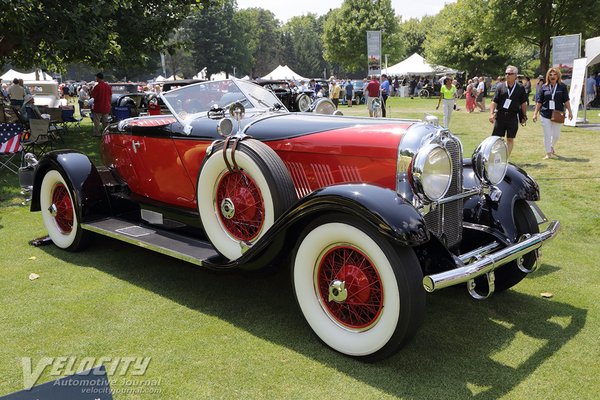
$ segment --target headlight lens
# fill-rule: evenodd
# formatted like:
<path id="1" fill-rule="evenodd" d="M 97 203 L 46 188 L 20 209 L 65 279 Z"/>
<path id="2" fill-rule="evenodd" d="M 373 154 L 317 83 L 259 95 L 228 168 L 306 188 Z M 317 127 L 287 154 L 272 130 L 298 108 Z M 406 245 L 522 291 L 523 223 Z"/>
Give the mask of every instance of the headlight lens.
<path id="1" fill-rule="evenodd" d="M 475 151 L 473 155 L 473 166 L 475 173 L 480 180 L 487 184 L 495 185 L 501 182 L 504 178 L 508 165 L 508 149 L 504 141 L 499 137 L 492 136 L 484 140 Z"/>
<path id="2" fill-rule="evenodd" d="M 431 201 L 436 201 L 442 198 L 447 192 L 450 186 L 452 177 L 452 164 L 450 156 L 446 149 L 436 144 L 429 144 L 421 149 L 415 157 L 412 168 L 412 180 L 415 191 L 423 194 Z"/>

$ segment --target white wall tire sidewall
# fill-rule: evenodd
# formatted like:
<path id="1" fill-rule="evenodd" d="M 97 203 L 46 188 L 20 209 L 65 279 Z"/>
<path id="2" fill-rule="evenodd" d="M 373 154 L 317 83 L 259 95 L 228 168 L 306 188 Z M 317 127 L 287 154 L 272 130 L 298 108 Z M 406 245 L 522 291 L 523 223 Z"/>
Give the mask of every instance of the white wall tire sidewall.
<path id="1" fill-rule="evenodd" d="M 40 204 L 43 221 L 50 237 L 56 246 L 64 249 L 68 248 L 75 242 L 79 227 L 75 203 L 68 185 L 58 170 L 49 170 L 44 176 L 41 186 L 40 193 Z M 70 233 L 66 234 L 59 229 L 54 218 L 48 209 L 52 204 L 53 189 L 58 184 L 62 184 L 66 187 L 73 206 L 73 228 Z"/>
<path id="2" fill-rule="evenodd" d="M 227 168 L 224 162 L 222 150 L 218 150 L 204 164 L 200 172 L 197 191 L 198 206 L 199 212 L 204 229 L 213 246 L 223 255 L 231 260 L 239 258 L 242 254 L 242 248 L 239 241 L 230 236 L 222 225 L 218 215 L 218 211 L 216 203 L 217 185 Z M 236 164 L 253 179 L 262 196 L 265 210 L 264 222 L 261 230 L 251 243 L 255 242 L 274 224 L 274 208 L 273 199 L 266 179 L 257 164 L 245 153 L 237 149 L 235 156 Z M 231 161 L 231 149 L 227 149 L 227 158 Z"/>
<path id="3" fill-rule="evenodd" d="M 314 228 L 303 240 L 299 247 L 294 260 L 293 278 L 295 291 L 299 305 L 308 323 L 316 334 L 329 346 L 342 353 L 352 356 L 364 356 L 372 354 L 379 350 L 387 344 L 396 330 L 399 321 L 400 305 L 399 291 L 394 271 L 386 255 L 373 239 L 356 227 L 342 223 L 329 223 Z M 314 286 L 314 272 L 318 265 L 319 256 L 325 248 L 336 243 L 341 244 L 352 244 L 361 250 L 373 263 L 376 267 L 382 282 L 384 297 L 384 306 L 380 317 L 375 326 L 365 331 L 359 332 L 345 329 L 333 321 L 323 308 L 319 301 L 319 297 Z"/>

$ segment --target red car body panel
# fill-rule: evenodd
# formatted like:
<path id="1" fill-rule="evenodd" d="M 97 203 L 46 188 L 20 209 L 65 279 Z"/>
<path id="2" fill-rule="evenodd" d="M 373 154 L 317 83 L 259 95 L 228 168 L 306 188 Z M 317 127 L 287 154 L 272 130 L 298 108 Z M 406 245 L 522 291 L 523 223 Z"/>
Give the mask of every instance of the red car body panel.
<path id="1" fill-rule="evenodd" d="M 320 188 L 334 184 L 354 182 L 371 183 L 391 189 L 395 189 L 395 174 L 397 158 L 398 145 L 410 123 L 405 124 L 357 126 L 309 134 L 292 138 L 263 142 L 275 150 L 290 171 L 298 197 L 303 197 Z M 203 138 L 146 136 L 121 133 L 114 133 L 103 137 L 103 157 L 105 164 L 112 166 L 135 194 L 178 207 L 197 209 L 196 194 L 197 178 L 208 147 L 213 141 Z M 139 119 L 140 124 L 147 123 Z M 166 117 L 164 123 L 170 122 Z"/>

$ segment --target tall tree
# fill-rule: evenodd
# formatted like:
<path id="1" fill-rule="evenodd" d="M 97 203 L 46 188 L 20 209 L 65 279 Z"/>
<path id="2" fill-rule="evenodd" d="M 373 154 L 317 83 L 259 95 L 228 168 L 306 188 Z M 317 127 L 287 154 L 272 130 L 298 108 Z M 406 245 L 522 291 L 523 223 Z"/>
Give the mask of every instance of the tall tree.
<path id="1" fill-rule="evenodd" d="M 600 9 L 597 0 L 514 0 L 509 3 L 503 0 L 490 0 L 489 4 L 485 30 L 487 39 L 495 41 L 501 38 L 504 43 L 516 42 L 533 44 L 539 48 L 540 69 L 545 73 L 549 66 L 550 61 L 551 37 L 567 34 L 582 33 L 584 38 L 592 36 L 599 32 Z"/>
<path id="2" fill-rule="evenodd" d="M 248 8 L 238 11 L 239 18 L 246 23 L 243 32 L 246 32 L 243 36 L 247 42 L 243 44 L 251 50 L 251 58 L 252 60 L 250 73 L 252 77 L 262 76 L 273 70 L 278 64 L 278 58 L 281 51 L 279 23 L 272 12 L 261 8 Z"/>
<path id="3" fill-rule="evenodd" d="M 399 23 L 399 37 L 404 46 L 404 52 L 400 54 L 400 58 L 403 59 L 415 53 L 422 55 L 424 54 L 424 43 L 428 32 L 433 25 L 434 21 L 434 17 L 430 16 L 425 16 L 421 19 L 411 18 L 405 21 Z"/>
<path id="4" fill-rule="evenodd" d="M 225 0 L 222 5 L 208 7 L 197 11 L 188 18 L 185 23 L 185 30 L 187 33 L 187 40 L 190 44 L 195 66 L 199 69 L 206 67 L 208 75 L 222 71 L 232 74 L 235 61 L 235 53 L 231 50 L 235 47 L 234 42 L 234 33 L 229 22 L 233 20 L 236 6 L 235 0 Z"/>
<path id="5" fill-rule="evenodd" d="M 340 8 L 332 10 L 328 16 L 324 26 L 323 40 L 324 44 L 324 59 L 334 65 L 338 65 L 350 72 L 355 72 L 367 69 L 367 55 L 366 32 L 370 30 L 382 30 L 382 53 L 389 55 L 390 59 L 398 59 L 403 50 L 399 37 L 398 21 L 391 5 L 391 0 L 345 0 Z"/>
<path id="6" fill-rule="evenodd" d="M 505 49 L 509 47 L 504 41 L 500 43 L 486 39 L 482 33 L 482 22 L 485 18 L 487 11 L 486 3 L 479 0 L 460 0 L 456 3 L 448 4 L 432 19 L 431 28 L 427 34 L 424 44 L 424 56 L 430 62 L 455 68 L 477 74 L 484 73 L 494 75 L 499 68 L 504 68 L 507 58 L 496 45 Z"/>
<path id="7" fill-rule="evenodd" d="M 320 76 L 323 70 L 326 66 L 326 62 L 323 58 L 323 48 L 321 40 L 321 36 L 323 28 L 315 14 L 308 14 L 308 15 L 293 17 L 282 27 L 283 34 L 287 39 L 288 44 L 284 54 L 290 54 L 282 60 L 299 74 L 306 77 L 313 77 Z"/>
<path id="8" fill-rule="evenodd" d="M 0 62 L 4 63 L 10 61 L 14 64 L 23 67 L 39 65 L 62 70 L 67 63 L 81 62 L 97 66 L 122 65 L 139 65 L 147 61 L 148 55 L 155 53 L 162 45 L 170 33 L 190 11 L 190 7 L 217 4 L 222 0 L 214 2 L 206 0 L 175 0 L 167 2 L 160 0 L 82 0 L 78 1 L 56 0 L 0 0 L 1 11 L 0 16 L 0 24 L 2 28 L 0 35 Z"/>

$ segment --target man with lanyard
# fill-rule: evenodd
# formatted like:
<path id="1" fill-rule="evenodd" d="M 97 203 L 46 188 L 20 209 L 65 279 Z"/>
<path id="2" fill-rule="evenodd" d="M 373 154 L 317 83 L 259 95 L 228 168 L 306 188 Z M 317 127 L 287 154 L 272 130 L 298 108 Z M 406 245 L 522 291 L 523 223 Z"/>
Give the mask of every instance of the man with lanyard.
<path id="1" fill-rule="evenodd" d="M 509 156 L 512 151 L 514 139 L 517 133 L 519 122 L 524 126 L 526 122 L 527 98 L 524 87 L 516 81 L 517 79 L 518 69 L 514 66 L 510 65 L 506 67 L 506 82 L 498 86 L 491 104 L 489 121 L 494 124 L 493 135 L 503 137 L 506 135 Z"/>
<path id="2" fill-rule="evenodd" d="M 382 105 L 382 117 L 386 117 L 386 102 L 390 92 L 390 83 L 386 74 L 382 74 L 381 77 L 382 81 L 381 85 Z"/>

